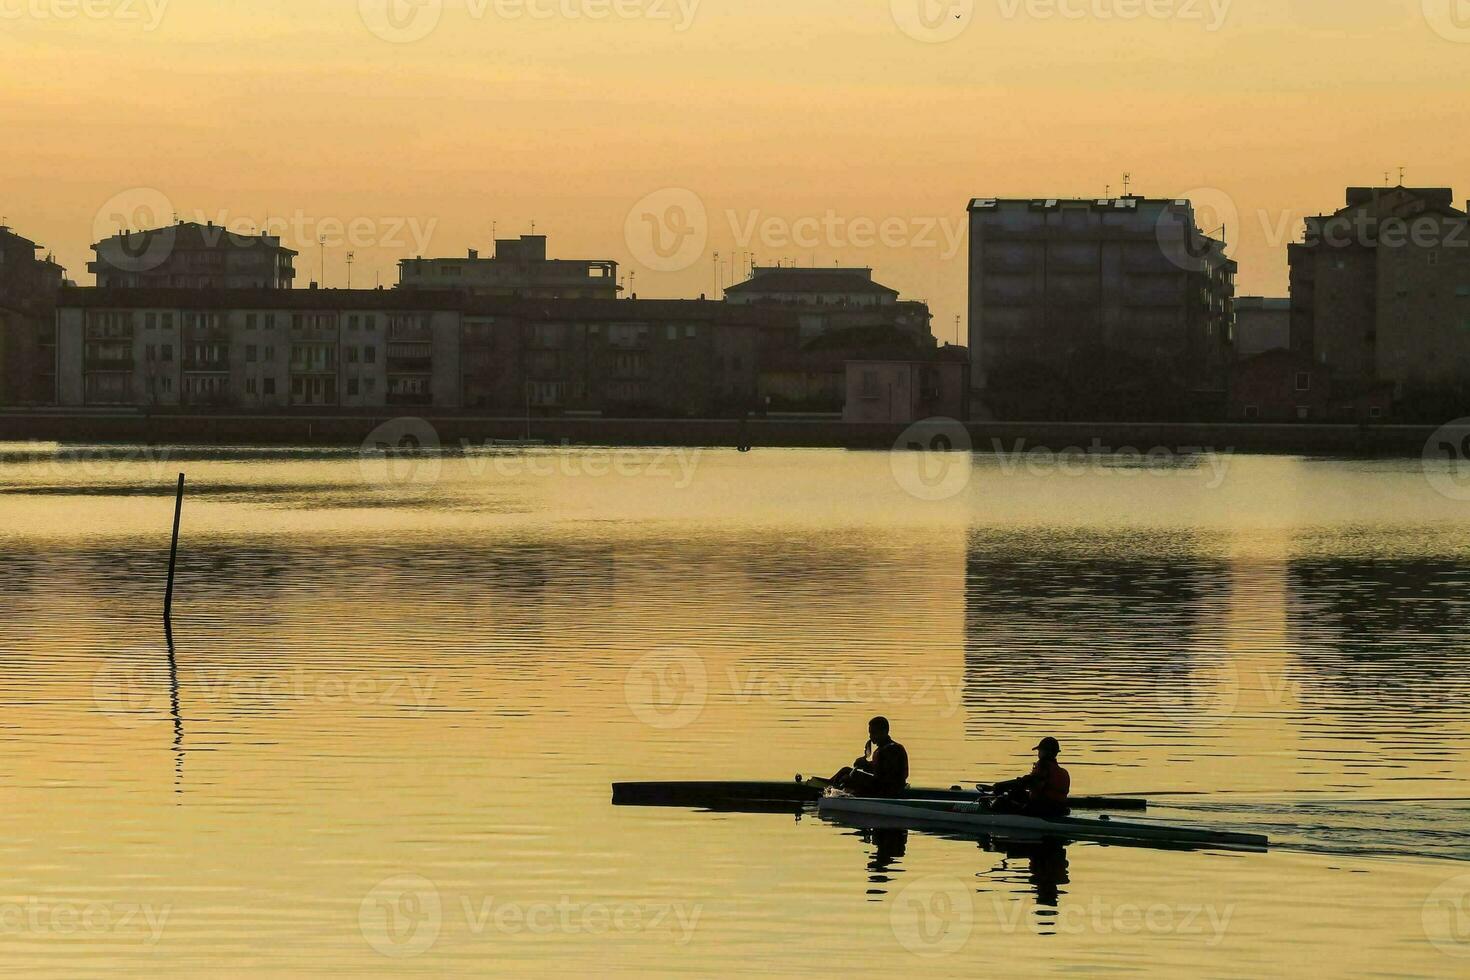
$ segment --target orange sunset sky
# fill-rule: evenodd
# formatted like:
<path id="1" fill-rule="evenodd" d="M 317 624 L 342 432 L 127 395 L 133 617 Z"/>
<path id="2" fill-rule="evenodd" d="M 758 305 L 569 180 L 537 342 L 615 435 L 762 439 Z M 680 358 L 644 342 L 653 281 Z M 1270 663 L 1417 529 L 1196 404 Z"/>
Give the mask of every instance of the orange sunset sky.
<path id="1" fill-rule="evenodd" d="M 1377 184 L 1404 165 L 1408 184 L 1453 185 L 1460 200 L 1470 197 L 1470 142 L 1464 125 L 1470 68 L 1470 0 L 443 0 L 304 0 L 0 0 L 0 211 L 17 231 L 46 245 L 84 286 L 93 235 L 115 232 L 124 215 L 210 219 L 248 229 L 271 218 L 298 250 L 298 285 L 319 278 L 324 234 L 327 285 L 345 286 L 347 251 L 354 251 L 353 285 L 392 284 L 399 257 L 490 249 L 492 222 L 502 238 L 535 229 L 549 236 L 552 256 L 617 259 L 641 296 L 691 296 L 715 291 L 714 255 L 872 266 L 878 279 L 933 306 L 936 334 L 949 339 L 966 300 L 965 204 L 975 196 L 1100 196 L 1130 171 L 1135 194 L 1195 197 L 1213 223 L 1226 223 L 1240 268 L 1239 293 L 1285 294 L 1285 249 L 1305 216 L 1336 208 L 1347 184 Z M 635 205 L 668 189 L 704 246 L 674 261 L 644 262 Z"/>

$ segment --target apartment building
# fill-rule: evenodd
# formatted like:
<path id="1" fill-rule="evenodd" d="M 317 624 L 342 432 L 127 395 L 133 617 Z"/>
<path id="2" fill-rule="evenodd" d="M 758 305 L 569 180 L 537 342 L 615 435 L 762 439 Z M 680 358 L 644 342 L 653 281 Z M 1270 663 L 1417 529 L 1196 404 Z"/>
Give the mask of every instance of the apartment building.
<path id="1" fill-rule="evenodd" d="M 164 289 L 290 289 L 294 281 L 296 251 L 282 246 L 278 235 L 250 235 L 234 232 L 214 223 L 180 222 L 163 228 L 123 232 L 92 245 L 96 257 L 88 266 L 100 288 Z"/>
<path id="2" fill-rule="evenodd" d="M 621 291 L 617 279 L 617 262 L 607 259 L 577 260 L 547 259 L 547 237 L 543 235 L 524 235 L 517 239 L 497 239 L 493 256 L 481 257 L 478 251 L 471 249 L 464 258 L 414 258 L 401 260 L 399 286 L 403 288 L 460 289 L 483 296 L 553 299 L 616 299 Z"/>
<path id="3" fill-rule="evenodd" d="M 1345 206 L 1331 214 L 1306 219 L 1303 242 L 1289 246 L 1292 348 L 1309 356 L 1341 381 L 1391 383 L 1401 393 L 1457 386 L 1470 381 L 1470 206 L 1457 209 L 1451 187 L 1348 187 Z"/>
<path id="4" fill-rule="evenodd" d="M 788 313 L 752 310 L 701 300 L 526 300 L 418 290 L 136 290 L 67 289 L 57 302 L 61 405 L 241 410 L 431 408 L 436 411 L 706 415 L 748 410 L 759 402 L 760 353 L 772 331 L 795 336 L 799 326 Z"/>
<path id="5" fill-rule="evenodd" d="M 1200 227 L 1191 201 L 1128 196 L 1102 199 L 977 199 L 970 201 L 969 335 L 973 384 L 980 390 L 1033 385 L 1038 378 L 1055 378 L 1068 374 L 1081 383 L 1111 384 L 1111 373 L 1194 390 L 1223 390 L 1232 336 L 1235 263 L 1224 255 L 1225 242 Z"/>

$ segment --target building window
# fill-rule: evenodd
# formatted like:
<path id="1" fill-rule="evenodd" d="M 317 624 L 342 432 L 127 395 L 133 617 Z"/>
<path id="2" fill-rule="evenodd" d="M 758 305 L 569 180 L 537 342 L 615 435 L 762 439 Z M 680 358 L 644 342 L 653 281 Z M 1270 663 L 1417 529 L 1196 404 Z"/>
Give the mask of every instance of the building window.
<path id="1" fill-rule="evenodd" d="M 359 382 L 357 378 L 349 378 L 347 381 L 347 394 L 350 396 L 356 396 L 359 392 Z"/>
<path id="2" fill-rule="evenodd" d="M 155 360 L 155 346 L 150 344 L 145 346 L 145 361 L 151 362 Z"/>
<path id="3" fill-rule="evenodd" d="M 358 326 L 359 318 L 355 315 L 349 315 L 347 322 L 347 330 L 356 330 Z"/>
<path id="4" fill-rule="evenodd" d="M 245 358 L 247 362 L 256 362 L 257 358 L 258 350 L 256 345 L 246 345 L 245 350 Z"/>
<path id="5" fill-rule="evenodd" d="M 1302 420 L 1310 418 L 1310 406 L 1300 405 L 1296 407 L 1296 412 L 1297 418 Z"/>
<path id="6" fill-rule="evenodd" d="M 145 316 L 145 329 L 151 330 L 156 328 L 157 324 L 157 315 L 153 313 L 147 313 Z"/>
<path id="7" fill-rule="evenodd" d="M 267 377 L 263 379 L 263 393 L 266 395 L 275 395 L 275 379 L 272 377 Z"/>
<path id="8" fill-rule="evenodd" d="M 687 325 L 685 329 L 685 335 L 686 339 L 694 339 L 697 334 L 697 329 L 695 325 Z"/>
<path id="9" fill-rule="evenodd" d="M 245 393 L 252 395 L 256 394 L 256 387 L 257 385 L 255 377 L 247 377 L 245 381 Z"/>
<path id="10" fill-rule="evenodd" d="M 365 345 L 362 350 L 364 363 L 372 364 L 375 363 L 375 346 L 371 345 Z"/>
<path id="11" fill-rule="evenodd" d="M 161 322 L 163 329 L 173 329 L 173 313 L 163 313 Z"/>
<path id="12" fill-rule="evenodd" d="M 359 359 L 358 356 L 358 348 L 354 346 L 349 346 L 345 348 L 346 352 L 346 359 L 347 363 L 357 363 Z"/>
<path id="13" fill-rule="evenodd" d="M 863 369 L 861 377 L 860 396 L 864 398 L 877 398 L 879 394 L 879 386 L 878 371 L 869 369 Z"/>
<path id="14" fill-rule="evenodd" d="M 257 326 L 257 314 L 247 314 L 245 318 L 245 328 L 248 330 L 254 330 Z"/>
<path id="15" fill-rule="evenodd" d="M 159 379 L 159 387 L 162 392 L 172 393 L 172 378 L 165 376 Z"/>
<path id="16" fill-rule="evenodd" d="M 1295 390 L 1299 392 L 1311 391 L 1311 378 L 1309 372 L 1297 372 L 1295 376 Z"/>
<path id="17" fill-rule="evenodd" d="M 160 351 L 160 360 L 164 362 L 173 362 L 173 348 L 171 344 L 162 344 Z"/>
<path id="18" fill-rule="evenodd" d="M 1246 419 L 1255 419 L 1259 417 L 1259 408 L 1255 405 L 1245 405 L 1243 414 Z"/>
<path id="19" fill-rule="evenodd" d="M 1370 406 L 1369 413 L 1370 418 L 1377 419 L 1381 418 L 1383 415 L 1383 410 L 1381 406 Z"/>
<path id="20" fill-rule="evenodd" d="M 666 339 L 670 341 L 676 340 L 678 335 L 678 329 L 676 325 L 672 324 L 668 324 L 666 327 Z"/>
<path id="21" fill-rule="evenodd" d="M 363 388 L 366 393 L 373 393 L 375 390 L 375 378 L 369 377 L 364 379 L 363 380 Z"/>

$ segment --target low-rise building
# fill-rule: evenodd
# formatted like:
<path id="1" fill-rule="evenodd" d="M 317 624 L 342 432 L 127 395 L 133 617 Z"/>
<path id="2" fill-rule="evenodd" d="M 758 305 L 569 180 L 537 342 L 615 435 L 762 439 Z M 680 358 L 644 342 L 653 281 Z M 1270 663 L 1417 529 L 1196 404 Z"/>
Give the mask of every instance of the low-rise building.
<path id="1" fill-rule="evenodd" d="M 370 409 L 409 406 L 452 412 L 464 409 L 500 414 L 584 412 L 607 414 L 702 416 L 743 413 L 756 406 L 762 338 L 773 332 L 797 333 L 791 317 L 698 300 L 533 300 L 469 295 L 460 291 L 386 290 L 139 290 L 68 289 L 58 298 L 59 401 L 67 406 L 216 407 L 262 412 L 306 408 Z"/>
<path id="2" fill-rule="evenodd" d="M 71 406 L 212 407 L 265 411 L 301 407 L 373 407 L 433 404 L 446 409 L 458 406 L 458 313 L 440 309 L 426 298 L 379 290 L 133 290 L 71 289 L 58 298 L 59 404 Z"/>
<path id="3" fill-rule="evenodd" d="M 870 268 L 755 266 L 749 279 L 725 289 L 725 301 L 730 304 L 787 309 L 795 312 L 800 323 L 802 340 L 845 330 L 886 328 L 915 337 L 931 349 L 936 345 L 931 328 L 931 314 L 925 302 L 900 300 L 898 291 L 874 281 Z"/>
<path id="4" fill-rule="evenodd" d="M 282 246 L 279 236 L 266 234 L 252 235 L 235 232 L 215 223 L 179 222 L 173 225 L 155 229 L 122 232 L 92 245 L 96 257 L 88 266 L 99 288 L 174 289 L 290 289 L 294 281 L 294 250 Z"/>
<path id="5" fill-rule="evenodd" d="M 1289 298 L 1245 296 L 1235 298 L 1235 331 L 1233 348 L 1236 360 L 1242 360 L 1273 349 L 1285 349 L 1291 347 L 1291 302 Z"/>
<path id="6" fill-rule="evenodd" d="M 1368 423 L 1384 421 L 1392 416 L 1393 384 L 1334 378 L 1329 369 L 1303 352 L 1275 348 L 1239 361 L 1232 370 L 1229 397 L 1229 419 L 1237 421 L 1277 422 L 1347 422 Z"/>
<path id="7" fill-rule="evenodd" d="M 401 260 L 399 286 L 403 288 L 460 289 L 483 296 L 553 299 L 617 299 L 621 288 L 617 280 L 618 263 L 609 259 L 575 260 L 547 259 L 547 237 L 543 235 L 526 235 L 516 239 L 496 239 L 494 256 L 482 257 L 473 248 L 462 258 L 414 258 Z"/>
<path id="8" fill-rule="evenodd" d="M 851 360 L 846 363 L 846 388 L 843 418 L 845 422 L 888 423 L 907 424 L 929 418 L 967 419 L 969 394 L 968 353 L 964 348 L 947 345 L 927 358 L 912 360 Z"/>

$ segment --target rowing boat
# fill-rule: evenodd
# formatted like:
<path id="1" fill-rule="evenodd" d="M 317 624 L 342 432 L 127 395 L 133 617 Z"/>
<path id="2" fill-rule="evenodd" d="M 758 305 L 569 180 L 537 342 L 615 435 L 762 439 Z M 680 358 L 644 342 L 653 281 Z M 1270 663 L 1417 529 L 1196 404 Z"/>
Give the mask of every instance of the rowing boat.
<path id="1" fill-rule="evenodd" d="M 748 804 L 768 808 L 783 804 L 797 806 L 819 802 L 828 784 L 826 779 L 799 776 L 793 781 L 677 781 L 621 782 L 612 784 L 612 802 L 616 805 L 652 806 L 683 806 L 725 809 Z M 1146 799 L 1092 796 L 1071 798 L 1069 805 L 1074 809 L 1103 810 L 1144 810 L 1148 805 Z M 904 799 L 976 801 L 986 798 L 981 793 L 954 785 L 947 789 L 916 787 L 905 790 Z"/>
<path id="2" fill-rule="evenodd" d="M 949 800 L 884 799 L 856 797 L 834 793 L 822 797 L 818 804 L 819 814 L 854 822 L 875 818 L 959 829 L 983 834 L 995 831 L 1016 831 L 1057 838 L 1123 842 L 1146 841 L 1188 846 L 1259 850 L 1267 847 L 1269 839 L 1265 835 L 1112 820 L 1105 816 L 1098 818 L 1044 818 L 1015 814 L 993 813 L 976 802 Z"/>

